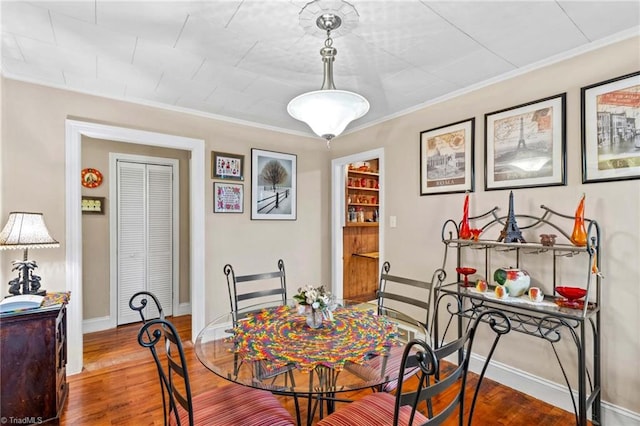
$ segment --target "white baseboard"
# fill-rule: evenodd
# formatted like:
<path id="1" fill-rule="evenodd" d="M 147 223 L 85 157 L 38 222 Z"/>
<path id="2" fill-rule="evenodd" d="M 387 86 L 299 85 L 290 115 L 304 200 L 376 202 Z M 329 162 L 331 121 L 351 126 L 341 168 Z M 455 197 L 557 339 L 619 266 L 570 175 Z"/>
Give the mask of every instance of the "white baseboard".
<path id="1" fill-rule="evenodd" d="M 82 330 L 83 334 L 106 330 L 111 329 L 116 327 L 115 323 L 110 316 L 103 316 L 105 317 L 100 317 L 83 320 L 83 325 Z M 187 303 L 181 303 L 176 309 L 174 314 L 175 316 L 190 315 L 191 313 L 191 305 L 188 301 Z"/>
<path id="2" fill-rule="evenodd" d="M 175 313 L 175 316 L 190 315 L 191 313 L 191 306 L 190 302 L 185 302 L 187 303 L 181 303 L 179 304 Z"/>
<path id="3" fill-rule="evenodd" d="M 106 316 L 104 317 L 100 317 L 83 320 L 82 329 L 83 334 L 95 332 L 110 329 L 115 327 L 115 326 L 110 316 Z"/>
<path id="4" fill-rule="evenodd" d="M 492 360 L 487 369 L 485 376 L 504 385 L 527 394 L 535 398 L 570 412 L 574 412 L 569 392 L 566 387 L 499 362 Z M 640 426 L 640 414 L 602 400 L 602 424 L 609 426 Z M 484 364 L 485 358 L 472 353 L 469 370 L 479 375 Z"/>

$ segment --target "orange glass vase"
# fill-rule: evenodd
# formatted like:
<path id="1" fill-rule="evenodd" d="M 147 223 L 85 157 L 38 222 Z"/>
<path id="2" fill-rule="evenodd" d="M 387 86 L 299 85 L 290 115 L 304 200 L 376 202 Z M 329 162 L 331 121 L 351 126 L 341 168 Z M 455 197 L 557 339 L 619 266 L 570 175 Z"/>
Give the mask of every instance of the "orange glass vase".
<path id="1" fill-rule="evenodd" d="M 583 247 L 587 245 L 587 233 L 585 228 L 584 217 L 584 207 L 585 195 L 583 194 L 575 213 L 574 227 L 571 236 L 570 240 L 574 245 L 578 246 Z"/>

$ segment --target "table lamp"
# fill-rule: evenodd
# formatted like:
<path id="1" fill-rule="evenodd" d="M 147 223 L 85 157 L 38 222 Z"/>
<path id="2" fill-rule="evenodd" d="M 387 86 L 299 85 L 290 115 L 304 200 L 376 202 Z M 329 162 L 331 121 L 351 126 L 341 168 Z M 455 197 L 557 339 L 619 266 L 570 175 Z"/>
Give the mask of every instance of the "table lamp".
<path id="1" fill-rule="evenodd" d="M 13 279 L 9 283 L 10 287 L 9 291 L 12 295 L 27 294 L 34 294 L 43 295 L 47 292 L 40 289 L 40 277 L 32 273 L 37 266 L 36 262 L 32 260 L 28 260 L 28 250 L 31 248 L 47 248 L 59 247 L 59 242 L 52 238 L 44 222 L 42 213 L 18 212 L 11 212 L 6 224 L 0 233 L 0 249 L 24 249 L 24 254 L 22 262 L 17 260 L 12 261 L 13 267 L 12 271 L 18 270 L 18 277 Z"/>

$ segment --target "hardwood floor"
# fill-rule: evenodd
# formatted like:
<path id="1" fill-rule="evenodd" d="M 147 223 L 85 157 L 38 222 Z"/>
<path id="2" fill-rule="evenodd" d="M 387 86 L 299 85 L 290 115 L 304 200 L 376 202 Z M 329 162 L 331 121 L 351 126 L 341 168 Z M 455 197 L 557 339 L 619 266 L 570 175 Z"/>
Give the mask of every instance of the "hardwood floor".
<path id="1" fill-rule="evenodd" d="M 157 373 L 149 351 L 139 346 L 137 342 L 137 334 L 140 324 L 132 324 L 112 330 L 86 334 L 84 338 L 84 369 L 82 373 L 68 377 L 69 393 L 60 421 L 62 426 L 92 425 L 163 425 L 161 399 Z M 517 426 L 541 425 L 546 426 L 564 426 L 576 424 L 573 414 L 547 404 L 485 378 L 474 416 L 473 425 L 498 426 L 502 425 Z M 171 318 L 183 338 L 192 385 L 192 392 L 196 394 L 228 382 L 212 374 L 196 359 L 192 344 L 184 338 L 190 334 L 191 316 Z M 279 397 L 283 405 L 294 414 L 294 407 L 291 398 Z M 352 392 L 351 397 L 363 396 L 371 391 Z M 470 373 L 470 385 L 475 385 L 477 377 Z M 458 421 L 454 416 L 446 425 L 454 425 Z M 303 418 L 306 414 L 305 403 L 301 403 Z"/>

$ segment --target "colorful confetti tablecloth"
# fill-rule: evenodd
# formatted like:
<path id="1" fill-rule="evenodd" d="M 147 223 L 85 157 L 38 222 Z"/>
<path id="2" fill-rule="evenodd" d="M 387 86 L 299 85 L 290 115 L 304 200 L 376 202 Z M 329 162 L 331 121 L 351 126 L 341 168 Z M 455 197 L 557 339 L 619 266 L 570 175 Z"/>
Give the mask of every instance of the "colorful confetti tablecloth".
<path id="1" fill-rule="evenodd" d="M 244 359 L 250 361 L 266 360 L 276 365 L 294 364 L 297 368 L 311 370 L 318 366 L 323 366 L 338 370 L 342 370 L 346 362 L 361 363 L 374 354 L 382 354 L 391 347 L 399 344 L 396 325 L 382 316 L 378 316 L 374 309 L 362 309 L 356 306 L 338 307 L 333 313 L 333 321 L 325 320 L 321 328 L 313 329 L 306 324 L 306 315 L 298 313 L 296 308 L 288 306 L 281 306 L 276 308 L 267 309 L 250 315 L 234 329 L 235 350 Z"/>

